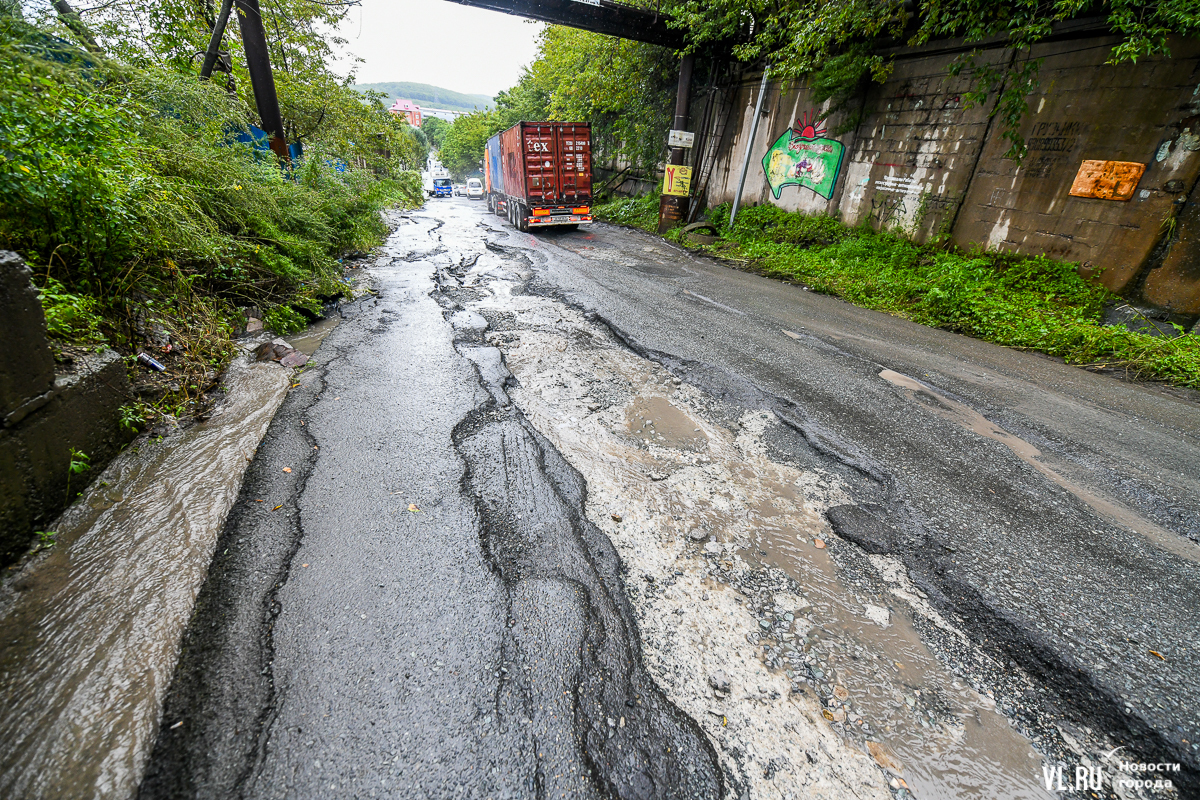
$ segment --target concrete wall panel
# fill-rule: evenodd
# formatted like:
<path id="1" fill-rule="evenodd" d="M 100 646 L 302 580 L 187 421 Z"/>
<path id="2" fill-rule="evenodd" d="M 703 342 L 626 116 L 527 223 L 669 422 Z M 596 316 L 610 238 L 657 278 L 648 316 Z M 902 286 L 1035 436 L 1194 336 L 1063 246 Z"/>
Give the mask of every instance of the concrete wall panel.
<path id="1" fill-rule="evenodd" d="M 898 230 L 921 242 L 948 235 L 961 247 L 979 246 L 1079 262 L 1082 274 L 1096 277 L 1112 290 L 1183 313 L 1200 313 L 1200 215 L 1187 201 L 1200 176 L 1200 40 L 1172 39 L 1172 58 L 1141 59 L 1135 64 L 1107 65 L 1116 38 L 1093 36 L 1037 46 L 1030 57 L 1041 60 L 1038 83 L 1020 132 L 1029 150 L 1022 164 L 1003 157 L 1009 147 L 1001 120 L 990 117 L 999 94 L 993 91 L 984 104 L 969 108 L 964 98 L 973 85 L 968 76 L 950 76 L 956 54 L 900 53 L 888 81 L 872 87 L 863 103 L 863 119 L 854 131 L 835 132 L 848 117 L 814 105 L 806 85 L 770 88 L 751 154 L 743 196 L 745 204 L 770 202 L 787 210 L 839 214 L 844 222 Z M 844 144 L 846 152 L 832 197 L 828 200 L 805 186 L 785 186 L 777 200 L 770 191 L 761 161 L 771 144 L 804 112 L 825 122 L 828 137 Z M 735 89 L 733 112 L 708 183 L 708 205 L 733 200 L 749 133 L 760 76 L 748 74 Z M 1144 163 L 1145 170 L 1131 200 L 1113 200 L 1071 196 L 1072 185 L 1084 159 Z M 1016 57 L 1010 50 L 984 50 L 979 61 L 1003 67 Z"/>
<path id="2" fill-rule="evenodd" d="M 1115 66 L 1105 64 L 1117 39 L 1111 37 L 1038 46 L 1031 55 L 1044 60 L 1039 71 L 1041 85 L 1029 99 L 1030 110 L 1021 127 L 1029 152 L 1021 165 L 1003 156 L 1009 147 L 997 124 L 985 146 L 953 237 L 961 246 L 983 241 L 995 248 L 1080 262 L 1113 291 L 1129 290 L 1157 244 L 1161 219 L 1170 213 L 1172 199 L 1160 186 L 1180 172 L 1194 182 L 1195 158 L 1168 171 L 1153 160 L 1162 142 L 1179 122 L 1180 109 L 1192 94 L 1200 49 L 1195 42 L 1175 42 L 1176 57 Z M 1131 201 L 1074 197 L 1068 193 L 1083 160 L 1127 161 L 1149 165 Z"/>
<path id="3" fill-rule="evenodd" d="M 30 283 L 30 271 L 15 253 L 0 253 L 4 282 L 3 297 L 5 313 L 0 314 L 0 340 L 10 345 L 3 355 L 5 368 L 13 371 L 0 385 L 0 407 L 10 409 L 0 426 L 0 567 L 8 564 L 25 551 L 36 528 L 44 528 L 68 504 L 67 479 L 72 447 L 89 455 L 91 469 L 73 478 L 70 491 L 73 496 L 98 475 L 132 435 L 119 426 L 119 409 L 131 396 L 124 360 L 114 351 L 108 350 L 75 358 L 74 370 L 56 375 L 43 312 Z"/>

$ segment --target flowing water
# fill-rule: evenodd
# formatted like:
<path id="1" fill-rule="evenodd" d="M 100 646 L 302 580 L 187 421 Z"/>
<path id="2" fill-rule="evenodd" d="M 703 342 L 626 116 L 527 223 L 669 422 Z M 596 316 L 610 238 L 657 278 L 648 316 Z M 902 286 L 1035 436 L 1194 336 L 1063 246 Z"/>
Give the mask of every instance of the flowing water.
<path id="1" fill-rule="evenodd" d="M 341 317 L 335 315 L 320 320 L 299 333 L 285 338 L 292 347 L 310 356 L 314 354 L 323 340 L 341 322 Z"/>
<path id="2" fill-rule="evenodd" d="M 157 730 L 162 700 L 173 673 L 180 641 L 225 518 L 237 495 L 244 471 L 287 389 L 290 372 L 274 363 L 249 363 L 243 358 L 232 363 L 225 380 L 226 395 L 209 419 L 155 441 L 140 440 L 120 455 L 57 522 L 55 547 L 31 559 L 0 591 L 0 796 L 7 798 L 126 798 L 134 795 Z"/>

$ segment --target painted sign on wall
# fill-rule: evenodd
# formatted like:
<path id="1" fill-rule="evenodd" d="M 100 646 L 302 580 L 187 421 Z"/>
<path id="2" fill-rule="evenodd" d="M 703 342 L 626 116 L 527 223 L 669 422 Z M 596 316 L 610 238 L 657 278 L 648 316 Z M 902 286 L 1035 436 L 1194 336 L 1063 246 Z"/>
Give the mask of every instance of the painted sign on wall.
<path id="1" fill-rule="evenodd" d="M 1080 197 L 1126 201 L 1131 198 L 1145 170 L 1145 164 L 1135 162 L 1084 160 L 1070 189 L 1070 195 Z"/>
<path id="2" fill-rule="evenodd" d="M 793 185 L 806 187 L 827 199 L 832 197 L 845 149 L 841 142 L 824 137 L 827 129 L 814 118 L 811 124 L 806 111 L 803 120 L 799 120 L 778 138 L 764 156 L 762 162 L 768 183 L 775 199 L 779 199 L 784 186 Z"/>

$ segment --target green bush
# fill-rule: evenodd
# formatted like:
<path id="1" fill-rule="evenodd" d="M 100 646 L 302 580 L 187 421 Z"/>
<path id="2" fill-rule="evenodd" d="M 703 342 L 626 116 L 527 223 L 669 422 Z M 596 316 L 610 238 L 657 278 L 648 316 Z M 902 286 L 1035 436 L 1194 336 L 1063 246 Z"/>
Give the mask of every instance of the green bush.
<path id="1" fill-rule="evenodd" d="M 638 197 L 619 197 L 593 207 L 593 214 L 596 219 L 637 228 L 651 232 L 656 232 L 657 228 L 660 200 L 660 193 L 652 192 Z"/>
<path id="2" fill-rule="evenodd" d="M 749 262 L 766 275 L 804 284 L 816 291 L 832 295 L 861 306 L 902 316 L 922 324 L 958 332 L 1009 347 L 1037 351 L 1064 358 L 1068 363 L 1123 368 L 1134 378 L 1151 378 L 1200 389 L 1200 336 L 1157 337 L 1101 324 L 1105 307 L 1119 300 L 1114 294 L 1079 277 L 1074 264 L 1050 259 L 984 251 L 961 252 L 914 243 L 893 232 L 879 232 L 864 226 L 849 229 L 833 217 L 786 212 L 769 204 L 740 209 L 734 228 L 728 229 L 729 204 L 710 210 L 709 218 L 725 239 L 711 250 Z"/>
<path id="3" fill-rule="evenodd" d="M 416 205 L 422 201 L 418 174 L 373 163 L 373 170 L 360 169 L 358 150 L 337 150 L 338 130 L 327 143 L 317 137 L 307 143 L 306 156 L 285 170 L 273 155 L 234 141 L 247 124 L 246 107 L 217 85 L 159 66 L 136 68 L 75 50 L 16 19 L 0 15 L 0 247 L 20 252 L 37 275 L 51 335 L 76 344 L 106 341 L 128 352 L 138 348 L 146 331 L 162 327 L 181 345 L 171 358 L 191 386 L 232 354 L 229 338 L 236 305 L 278 306 L 298 294 L 312 295 L 340 282 L 342 253 L 371 249 L 387 232 L 380 211 L 393 204 Z M 354 124 L 368 130 L 376 114 L 357 99 L 345 114 L 363 116 Z M 379 125 L 395 126 L 391 116 L 380 112 Z"/>
<path id="4" fill-rule="evenodd" d="M 264 312 L 264 325 L 277 334 L 285 335 L 303 330 L 308 324 L 307 318 L 289 306 L 281 305 Z"/>
<path id="5" fill-rule="evenodd" d="M 95 298 L 87 295 L 79 295 L 68 293 L 60 282 L 52 278 L 46 278 L 38 296 L 43 306 L 49 335 L 56 338 L 81 343 L 96 343 L 106 340 L 100 330 L 104 319 L 95 311 L 98 304 Z"/>

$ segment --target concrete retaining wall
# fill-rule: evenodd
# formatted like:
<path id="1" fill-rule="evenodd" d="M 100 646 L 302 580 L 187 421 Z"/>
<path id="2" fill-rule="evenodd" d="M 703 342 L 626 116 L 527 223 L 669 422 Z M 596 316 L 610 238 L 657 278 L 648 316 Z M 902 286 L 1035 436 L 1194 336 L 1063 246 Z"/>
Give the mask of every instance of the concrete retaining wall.
<path id="1" fill-rule="evenodd" d="M 1115 291 L 1184 314 L 1200 314 L 1200 213 L 1195 205 L 1200 164 L 1200 40 L 1171 40 L 1172 59 L 1142 59 L 1136 64 L 1106 65 L 1116 38 L 1093 35 L 1037 46 L 1031 56 L 1042 60 L 1038 90 L 1031 96 L 1021 132 L 1030 151 L 1021 164 L 1003 157 L 1009 146 L 1001 121 L 991 116 L 998 93 L 993 92 L 984 106 L 968 107 L 969 78 L 950 76 L 950 68 L 961 49 L 946 45 L 898 52 L 893 73 L 884 84 L 873 84 L 862 102 L 860 124 L 839 134 L 850 116 L 813 103 L 807 85 L 771 86 L 753 147 L 743 202 L 771 202 L 790 211 L 837 213 L 849 224 L 867 223 L 877 228 L 897 228 L 920 242 L 945 234 L 962 246 L 976 245 L 1079 262 L 1083 272 Z M 844 151 L 828 198 L 806 185 L 784 185 L 776 198 L 761 161 L 780 136 L 803 127 L 806 113 L 820 135 L 813 142 Z M 759 78 L 751 74 L 736 89 L 736 102 L 707 187 L 709 206 L 732 200 L 750 129 Z M 1130 200 L 1070 196 L 1071 186 L 1085 159 L 1143 164 L 1144 172 Z M 1011 50 L 984 50 L 980 62 L 1005 66 L 1015 57 Z"/>
<path id="2" fill-rule="evenodd" d="M 0 564 L 9 564 L 28 548 L 34 531 L 48 525 L 67 505 L 67 478 L 72 448 L 88 454 L 92 468 L 72 481 L 71 494 L 81 491 L 94 475 L 98 475 L 130 436 L 119 427 L 119 409 L 131 395 L 123 360 L 112 350 L 74 359 L 72 372 L 56 370 L 43 313 L 27 267 L 15 253 L 0 251 L 0 341 L 6 342 L 0 356 Z"/>

